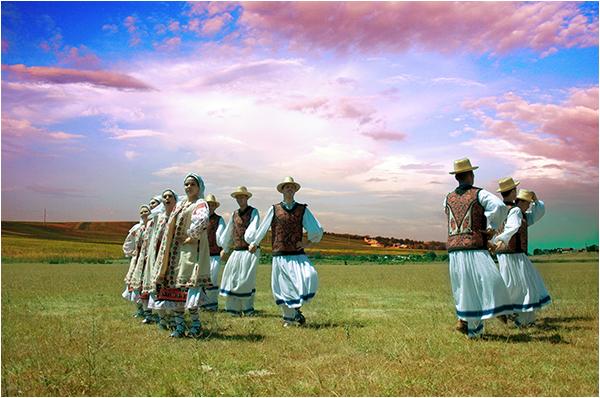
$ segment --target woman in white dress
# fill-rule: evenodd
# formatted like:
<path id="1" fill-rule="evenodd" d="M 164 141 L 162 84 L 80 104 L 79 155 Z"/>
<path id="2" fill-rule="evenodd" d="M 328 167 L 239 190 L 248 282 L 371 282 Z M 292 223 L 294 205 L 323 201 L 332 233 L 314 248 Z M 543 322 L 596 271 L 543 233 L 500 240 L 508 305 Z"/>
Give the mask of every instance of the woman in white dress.
<path id="1" fill-rule="evenodd" d="M 272 232 L 272 290 L 275 302 L 282 310 L 284 328 L 293 325 L 303 325 L 306 320 L 300 308 L 314 298 L 318 285 L 318 277 L 315 269 L 304 252 L 304 248 L 320 241 L 323 235 L 323 228 L 306 205 L 295 202 L 294 196 L 301 186 L 291 177 L 287 177 L 277 185 L 277 189 L 283 196 L 283 201 L 272 206 L 267 212 L 249 248 L 251 252 L 257 249 L 260 243 L 266 235 L 270 228 Z M 307 239 L 303 238 L 303 228 L 307 233 Z"/>
<path id="2" fill-rule="evenodd" d="M 160 268 L 160 262 L 156 261 L 163 235 L 164 235 L 168 219 L 175 207 L 178 200 L 177 194 L 171 189 L 166 189 L 161 196 L 161 204 L 157 209 L 162 206 L 162 211 L 158 213 L 154 225 L 154 231 L 149 242 L 147 252 L 147 262 L 148 272 L 144 272 L 143 279 L 142 293 L 148 293 L 148 308 L 158 314 L 159 328 L 167 330 L 169 327 L 170 314 L 165 310 L 154 308 L 154 303 L 156 300 L 156 285 L 152 283 L 158 275 Z"/>
<path id="3" fill-rule="evenodd" d="M 527 256 L 528 246 L 528 227 L 539 221 L 545 213 L 545 207 L 544 202 L 538 199 L 534 192 L 522 189 L 516 197 L 515 203 L 509 206 L 509 213 L 500 233 L 493 238 L 492 242 L 495 246 L 498 259 L 500 272 L 505 282 L 512 300 L 515 304 L 515 324 L 520 327 L 534 325 L 537 310 L 551 304 L 551 298 L 540 275 Z M 509 196 L 509 200 L 514 198 Z"/>
<path id="4" fill-rule="evenodd" d="M 252 195 L 245 186 L 240 186 L 230 195 L 237 200 L 239 207 L 232 215 L 222 235 L 222 239 L 218 244 L 222 247 L 225 254 L 233 251 L 224 268 L 219 294 L 225 297 L 225 310 L 233 316 L 254 315 L 254 298 L 256 290 L 256 271 L 260 256 L 260 250 L 248 251 L 249 243 L 253 240 L 260 221 L 258 210 L 247 204 L 248 200 Z"/>
<path id="5" fill-rule="evenodd" d="M 209 211 L 207 203 L 203 200 L 204 188 L 203 180 L 197 174 L 189 173 L 184 180 L 186 199 L 178 203 L 168 219 L 165 232 L 162 238 L 156 264 L 158 271 L 152 283 L 157 285 L 157 295 L 152 307 L 158 310 L 171 310 L 175 325 L 175 329 L 170 337 L 184 337 L 188 329 L 188 336 L 197 337 L 201 336 L 201 325 L 198 310 L 198 298 L 202 288 L 211 285 L 210 278 L 210 262 L 206 232 Z M 187 308 L 192 322 L 190 329 L 185 326 L 184 313 Z"/>
<path id="6" fill-rule="evenodd" d="M 142 253 L 143 234 L 150 214 L 150 207 L 147 205 L 143 205 L 139 207 L 140 222 L 134 225 L 129 231 L 123 246 L 123 251 L 126 257 L 130 257 L 131 258 L 128 270 L 124 279 L 125 287 L 122 297 L 128 301 L 136 302 L 137 310 L 134 314 L 134 317 L 144 317 L 144 310 L 142 302 L 139 299 L 140 292 L 139 287 L 133 286 L 132 281 L 133 275 L 139 258 Z"/>

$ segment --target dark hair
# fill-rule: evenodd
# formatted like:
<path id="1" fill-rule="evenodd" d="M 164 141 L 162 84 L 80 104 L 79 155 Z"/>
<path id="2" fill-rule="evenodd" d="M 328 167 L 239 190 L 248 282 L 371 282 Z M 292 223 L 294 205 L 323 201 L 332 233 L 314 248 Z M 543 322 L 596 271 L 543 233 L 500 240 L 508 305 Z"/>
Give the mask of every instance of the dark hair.
<path id="1" fill-rule="evenodd" d="M 464 182 L 469 176 L 474 176 L 473 171 L 468 171 L 464 172 L 455 174 L 455 179 L 460 183 Z"/>
<path id="2" fill-rule="evenodd" d="M 516 188 L 512 188 L 511 190 L 503 192 L 501 192 L 502 197 L 505 199 L 514 191 L 516 191 Z"/>

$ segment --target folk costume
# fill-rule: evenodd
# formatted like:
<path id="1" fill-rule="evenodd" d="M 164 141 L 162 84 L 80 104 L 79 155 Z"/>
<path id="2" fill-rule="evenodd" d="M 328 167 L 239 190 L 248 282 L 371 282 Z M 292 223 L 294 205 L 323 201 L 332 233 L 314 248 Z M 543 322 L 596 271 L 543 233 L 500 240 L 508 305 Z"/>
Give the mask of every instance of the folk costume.
<path id="1" fill-rule="evenodd" d="M 317 243 L 321 240 L 323 233 L 323 228 L 305 204 L 300 204 L 293 200 L 289 203 L 280 202 L 269 208 L 251 244 L 257 247 L 271 228 L 272 234 L 272 290 L 276 305 L 280 306 L 283 314 L 284 326 L 295 324 L 305 324 L 305 319 L 299 308 L 314 298 L 318 285 L 318 277 L 317 272 L 306 255 L 303 248 L 298 248 L 297 244 L 303 241 L 303 229 L 307 231 L 308 242 Z M 294 192 L 300 189 L 300 184 L 294 181 L 292 177 L 286 177 L 276 188 L 283 194 L 282 187 L 287 184 L 292 184 L 295 188 Z"/>
<path id="2" fill-rule="evenodd" d="M 149 240 L 147 252 L 147 262 L 148 272 L 144 272 L 143 277 L 142 293 L 146 293 L 149 295 L 148 300 L 148 308 L 158 314 L 159 328 L 166 330 L 170 327 L 170 311 L 153 307 L 157 299 L 156 296 L 157 291 L 156 286 L 153 282 L 158 276 L 160 272 L 160 266 L 163 262 L 157 261 L 157 257 L 162 239 L 166 229 L 167 222 L 171 213 L 167 211 L 161 196 L 161 204 L 156 208 L 152 210 L 154 214 L 156 210 L 156 216 L 154 224 L 154 230 Z M 163 194 L 168 192 L 172 195 L 176 205 L 178 198 L 177 194 L 171 189 L 166 189 Z"/>
<path id="3" fill-rule="evenodd" d="M 481 336 L 484 326 L 483 320 L 497 316 L 512 313 L 513 307 L 508 291 L 500 274 L 487 249 L 488 229 L 498 229 L 506 215 L 507 209 L 503 202 L 492 193 L 468 184 L 462 184 L 447 195 L 443 204 L 448 219 L 448 236 L 447 247 L 449 254 L 449 269 L 451 285 L 455 304 L 457 317 L 466 323 L 466 330 L 462 330 L 471 338 Z M 454 161 L 454 171 L 449 174 L 463 173 L 479 168 L 473 167 L 468 159 Z"/>
<path id="4" fill-rule="evenodd" d="M 158 272 L 153 282 L 156 286 L 157 294 L 152 307 L 158 310 L 172 310 L 176 327 L 171 337 L 183 337 L 186 330 L 184 311 L 188 309 L 192 323 L 188 333 L 195 336 L 199 334 L 201 326 L 198 310 L 198 298 L 203 287 L 211 285 L 210 276 L 210 263 L 206 228 L 208 224 L 208 204 L 203 200 L 204 183 L 198 175 L 191 173 L 185 177 L 184 182 L 190 177 L 194 179 L 198 185 L 200 192 L 197 199 L 193 200 L 187 198 L 178 203 L 168 219 L 157 256 L 156 265 Z"/>
<path id="5" fill-rule="evenodd" d="M 545 203 L 535 198 L 531 192 L 526 190 L 520 190 L 517 199 L 524 200 L 531 203 L 530 208 L 524 213 L 519 207 L 514 204 L 509 205 L 509 213 L 505 222 L 497 235 L 493 238 L 492 243 L 503 242 L 505 247 L 496 251 L 499 264 L 500 273 L 508 289 L 511 299 L 515 304 L 516 317 L 514 322 L 518 326 L 528 326 L 534 324 L 537 310 L 551 304 L 551 298 L 540 275 L 527 256 L 528 246 L 528 227 L 539 221 L 545 213 Z"/>
<path id="6" fill-rule="evenodd" d="M 141 248 L 143 241 L 143 235 L 147 222 L 147 218 L 141 218 L 139 222 L 130 229 L 123 245 L 123 251 L 126 257 L 130 257 L 131 258 L 128 270 L 124 279 L 125 285 L 125 289 L 121 296 L 126 300 L 136 303 L 137 309 L 133 317 L 145 317 L 143 305 L 139 298 L 140 292 L 140 288 L 132 284 L 132 280 L 134 272 L 141 254 Z M 150 208 L 146 204 L 139 207 L 141 213 L 144 209 L 150 212 Z"/>
<path id="7" fill-rule="evenodd" d="M 203 296 L 201 307 L 209 311 L 217 311 L 218 307 L 219 285 L 219 276 L 221 269 L 221 253 L 222 249 L 218 242 L 223 241 L 222 237 L 226 227 L 223 217 L 213 212 L 209 217 L 209 221 L 207 229 L 207 235 L 209 244 L 210 264 L 212 287 L 204 287 Z M 206 202 L 210 205 L 211 203 L 218 208 L 220 204 L 214 195 L 210 194 L 205 197 Z"/>
<path id="8" fill-rule="evenodd" d="M 256 272 L 260 257 L 260 249 L 252 253 L 248 251 L 249 243 L 253 240 L 260 221 L 258 210 L 249 205 L 243 209 L 238 209 L 233 213 L 222 234 L 221 239 L 217 241 L 218 246 L 222 247 L 225 253 L 229 253 L 233 250 L 224 268 L 219 293 L 226 298 L 225 303 L 225 311 L 235 316 L 250 315 L 254 314 L 254 300 L 256 289 Z M 230 195 L 234 198 L 245 196 L 249 199 L 252 195 L 245 186 L 241 186 Z"/>

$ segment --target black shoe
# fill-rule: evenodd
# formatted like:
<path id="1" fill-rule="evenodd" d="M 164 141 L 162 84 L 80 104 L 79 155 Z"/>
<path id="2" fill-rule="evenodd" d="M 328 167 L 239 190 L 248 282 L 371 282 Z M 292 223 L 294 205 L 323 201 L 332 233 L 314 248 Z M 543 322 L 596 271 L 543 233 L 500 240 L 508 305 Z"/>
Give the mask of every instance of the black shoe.
<path id="1" fill-rule="evenodd" d="M 298 311 L 297 309 L 296 320 L 299 325 L 304 325 L 306 322 L 306 320 L 304 316 L 299 309 Z"/>

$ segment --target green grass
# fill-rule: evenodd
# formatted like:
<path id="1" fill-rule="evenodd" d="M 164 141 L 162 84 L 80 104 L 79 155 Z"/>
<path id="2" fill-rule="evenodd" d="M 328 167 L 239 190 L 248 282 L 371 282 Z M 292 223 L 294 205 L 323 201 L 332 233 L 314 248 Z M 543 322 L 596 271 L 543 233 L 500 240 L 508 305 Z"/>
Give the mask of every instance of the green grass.
<path id="1" fill-rule="evenodd" d="M 54 263 L 77 262 L 103 262 L 107 260 L 123 258 L 122 244 L 100 243 L 91 243 L 76 241 L 65 240 L 43 239 L 15 236 L 7 235 L 2 236 L 2 261 L 11 263 L 14 262 L 47 262 Z"/>
<path id="2" fill-rule="evenodd" d="M 2 269 L 2 396 L 77 395 L 126 396 L 135 395 L 321 396 L 524 395 L 563 396 L 598 396 L 598 265 L 593 263 L 545 264 L 537 265 L 555 302 L 539 314 L 539 327 L 519 331 L 494 320 L 486 322 L 486 339 L 471 341 L 453 331 L 455 320 L 446 263 L 392 266 L 317 265 L 321 285 L 315 300 L 303 309 L 309 323 L 305 328 L 282 329 L 279 309 L 274 305 L 270 290 L 270 265 L 259 265 L 256 305 L 259 317 L 234 319 L 223 313 L 203 316 L 205 325 L 213 334 L 206 340 L 173 340 L 153 326 L 144 326 L 131 317 L 133 306 L 120 298 L 126 263 L 106 265 L 3 264 Z"/>

